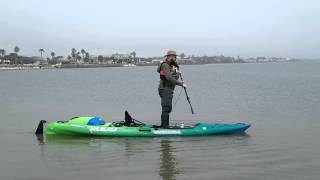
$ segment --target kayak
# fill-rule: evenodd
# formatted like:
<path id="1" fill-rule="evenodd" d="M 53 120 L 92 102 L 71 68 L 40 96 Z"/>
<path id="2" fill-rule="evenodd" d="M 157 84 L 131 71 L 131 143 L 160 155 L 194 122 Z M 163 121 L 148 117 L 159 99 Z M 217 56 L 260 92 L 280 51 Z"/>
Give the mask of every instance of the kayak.
<path id="1" fill-rule="evenodd" d="M 147 124 L 142 123 L 139 121 L 135 120 L 126 114 L 126 120 L 116 123 L 109 123 L 98 117 L 76 117 L 66 121 L 60 121 L 50 122 L 44 130 L 46 135 L 60 135 L 83 136 L 89 136 L 112 137 L 150 137 L 173 136 L 203 136 L 223 134 L 231 134 L 244 133 L 252 125 L 247 123 L 198 123 L 193 126 L 187 126 L 183 125 L 164 128 L 158 126 Z M 43 133 L 42 131 L 44 120 L 40 121 L 36 134 L 37 132 Z"/>

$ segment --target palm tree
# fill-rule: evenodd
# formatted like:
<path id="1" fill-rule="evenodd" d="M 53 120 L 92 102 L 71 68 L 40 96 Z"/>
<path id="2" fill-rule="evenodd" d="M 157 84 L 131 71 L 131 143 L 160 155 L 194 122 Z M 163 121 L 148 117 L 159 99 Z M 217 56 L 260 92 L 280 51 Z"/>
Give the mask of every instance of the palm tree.
<path id="1" fill-rule="evenodd" d="M 37 50 L 39 51 L 41 56 L 41 61 L 42 59 L 42 55 L 45 51 L 45 50 L 41 48 L 42 49 Z"/>
<path id="2" fill-rule="evenodd" d="M 77 50 L 74 48 L 72 48 L 71 52 L 71 56 L 75 62 L 77 59 Z"/>
<path id="3" fill-rule="evenodd" d="M 76 55 L 76 61 L 79 62 L 80 62 L 82 58 L 81 59 L 80 52 L 77 52 Z"/>
<path id="4" fill-rule="evenodd" d="M 134 51 L 129 54 L 134 57 L 133 58 L 134 63 L 136 63 L 136 52 Z"/>
<path id="5" fill-rule="evenodd" d="M 17 46 L 15 46 L 14 51 L 17 55 L 18 53 L 20 50 L 21 49 Z"/>
<path id="6" fill-rule="evenodd" d="M 103 56 L 101 55 L 98 56 L 98 60 L 101 64 L 103 60 Z"/>
<path id="7" fill-rule="evenodd" d="M 78 52 L 76 56 L 77 62 L 80 62 L 81 60 L 81 56 L 79 54 L 81 53 Z"/>
<path id="8" fill-rule="evenodd" d="M 1 58 L 0 59 L 4 59 L 4 57 L 6 53 L 7 52 L 3 49 L 0 49 Z"/>
<path id="9" fill-rule="evenodd" d="M 181 59 L 184 59 L 186 57 L 184 53 L 181 53 L 180 56 Z"/>
<path id="10" fill-rule="evenodd" d="M 55 56 L 55 52 L 51 52 L 51 54 L 50 54 L 52 57 L 53 59 Z"/>
<path id="11" fill-rule="evenodd" d="M 16 64 L 17 60 L 17 54 L 15 53 L 11 53 L 6 57 L 10 60 L 10 64 Z"/>
<path id="12" fill-rule="evenodd" d="M 89 62 L 90 56 L 88 52 L 86 52 L 85 55 L 85 59 L 83 59 L 87 62 Z"/>
<path id="13" fill-rule="evenodd" d="M 50 55 L 52 56 L 51 60 L 53 64 L 55 57 L 55 52 L 51 52 Z"/>
<path id="14" fill-rule="evenodd" d="M 3 49 L 0 49 L 0 53 L 2 57 L 4 57 L 6 53 L 7 52 Z"/>
<path id="15" fill-rule="evenodd" d="M 86 51 L 84 49 L 80 49 L 82 50 L 80 51 L 82 55 L 82 59 L 84 60 L 84 58 Z"/>
<path id="16" fill-rule="evenodd" d="M 18 53 L 20 50 L 21 49 L 17 46 L 15 46 L 14 51 L 16 55 L 15 64 L 18 63 L 19 58 Z"/>

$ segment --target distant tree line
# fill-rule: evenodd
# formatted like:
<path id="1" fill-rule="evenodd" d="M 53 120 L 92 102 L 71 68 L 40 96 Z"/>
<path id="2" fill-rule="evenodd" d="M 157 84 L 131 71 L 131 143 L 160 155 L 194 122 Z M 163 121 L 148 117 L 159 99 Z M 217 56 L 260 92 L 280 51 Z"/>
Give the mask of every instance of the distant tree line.
<path id="1" fill-rule="evenodd" d="M 201 56 L 197 57 L 193 56 L 192 58 L 195 62 L 200 63 L 206 64 L 215 63 L 242 63 L 245 61 L 239 57 L 236 58 L 232 57 L 226 57 L 222 55 L 219 56 Z"/>
<path id="2" fill-rule="evenodd" d="M 0 57 L 1 63 L 5 63 L 4 60 L 9 60 L 10 62 L 10 64 L 23 64 L 23 58 L 21 58 L 18 54 L 20 50 L 21 49 L 17 46 L 15 46 L 13 50 L 14 51 L 8 54 L 7 55 L 7 51 L 4 49 L 0 49 L 0 55 L 1 55 Z"/>
<path id="3" fill-rule="evenodd" d="M 109 56 L 97 55 L 99 56 L 90 56 L 90 53 L 84 49 L 78 51 L 76 48 L 72 48 L 70 54 L 65 58 L 62 56 L 57 56 L 54 51 L 48 52 L 42 48 L 38 49 L 40 57 L 34 56 L 33 57 L 19 56 L 20 47 L 14 46 L 13 52 L 9 53 L 4 49 L 0 49 L 0 63 L 5 64 L 3 63 L 17 65 L 36 63 L 34 62 L 40 62 L 40 64 L 49 64 L 66 63 L 64 64 L 83 63 L 87 64 L 96 63 L 111 63 L 115 64 L 130 63 L 136 64 L 139 60 L 136 56 L 136 52 L 134 51 L 128 54 L 119 54 L 117 53 L 113 55 Z"/>
<path id="4" fill-rule="evenodd" d="M 31 57 L 25 56 L 20 56 L 18 53 L 20 52 L 20 48 L 17 46 L 15 46 L 13 50 L 13 52 L 9 53 L 4 49 L 0 49 L 0 64 L 6 64 L 17 65 L 30 64 L 40 61 L 40 63 L 44 63 L 45 62 L 49 64 L 55 64 L 61 62 L 63 58 L 63 56 L 56 56 L 56 52 L 52 52 L 50 53 L 51 57 L 47 57 L 44 61 L 43 57 L 43 53 L 45 53 L 45 50 L 41 48 L 41 49 L 37 50 L 40 52 L 40 60 L 39 58 L 35 56 Z"/>
<path id="5" fill-rule="evenodd" d="M 21 56 L 19 55 L 20 49 L 18 46 L 15 46 L 12 52 L 8 53 L 5 49 L 0 49 L 0 63 L 4 64 L 4 63 L 16 65 L 29 64 L 34 63 L 38 61 L 41 64 L 55 64 L 59 63 L 70 64 L 78 63 L 83 64 L 102 64 L 106 63 L 119 64 L 136 64 L 140 62 L 152 62 L 153 59 L 160 59 L 164 57 L 145 58 L 141 57 L 137 58 L 135 51 L 131 52 L 128 54 L 119 54 L 117 53 L 110 56 L 105 56 L 101 55 L 95 56 L 90 56 L 90 53 L 84 49 L 78 51 L 76 48 L 72 48 L 70 54 L 66 59 L 62 56 L 57 56 L 54 51 L 49 52 L 51 53 L 46 53 L 46 50 L 42 48 L 38 49 L 40 57 L 35 56 L 31 57 Z M 232 57 L 226 57 L 222 55 L 218 56 L 200 56 L 188 55 L 188 56 L 183 53 L 179 54 L 179 59 L 182 60 L 181 63 L 190 64 L 200 64 L 223 63 L 241 63 L 245 61 L 239 57 L 236 58 Z M 46 54 L 46 58 L 44 58 L 44 54 Z"/>
<path id="6" fill-rule="evenodd" d="M 127 54 L 120 54 L 116 53 L 111 55 L 112 56 L 107 56 L 99 55 L 97 58 L 97 62 L 100 63 L 104 63 L 121 64 L 137 64 L 139 61 L 141 59 L 136 57 L 136 52 L 134 51 Z"/>
<path id="7" fill-rule="evenodd" d="M 239 57 L 236 58 L 232 57 L 227 57 L 222 55 L 218 56 L 202 56 L 186 55 L 183 53 L 181 53 L 178 57 L 178 62 L 181 64 L 204 64 L 223 63 L 244 63 L 245 61 Z M 154 60 L 157 59 L 163 59 L 163 57 L 153 57 L 149 58 L 141 58 L 142 61 L 150 63 Z"/>

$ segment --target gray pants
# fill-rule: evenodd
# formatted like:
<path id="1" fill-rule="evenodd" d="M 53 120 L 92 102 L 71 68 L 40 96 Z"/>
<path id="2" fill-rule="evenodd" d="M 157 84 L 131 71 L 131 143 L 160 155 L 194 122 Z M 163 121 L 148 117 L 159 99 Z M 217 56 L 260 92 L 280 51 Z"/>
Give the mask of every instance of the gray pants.
<path id="1" fill-rule="evenodd" d="M 158 91 L 159 91 L 159 95 L 161 99 L 162 112 L 161 117 L 161 127 L 168 128 L 169 126 L 169 114 L 172 110 L 172 104 L 173 94 L 173 90 L 169 89 L 167 89 L 159 88 Z"/>

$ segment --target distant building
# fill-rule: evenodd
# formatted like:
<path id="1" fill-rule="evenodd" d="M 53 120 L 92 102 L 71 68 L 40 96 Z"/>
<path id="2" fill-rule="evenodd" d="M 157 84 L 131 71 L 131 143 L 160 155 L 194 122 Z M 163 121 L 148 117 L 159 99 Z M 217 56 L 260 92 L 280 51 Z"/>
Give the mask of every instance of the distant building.
<path id="1" fill-rule="evenodd" d="M 178 63 L 185 64 L 189 64 L 194 63 L 194 60 L 191 58 L 181 58 L 177 59 Z"/>
<path id="2" fill-rule="evenodd" d="M 9 60 L 0 60 L 0 64 L 10 64 L 12 62 Z"/>
<path id="3" fill-rule="evenodd" d="M 159 61 L 163 61 L 163 59 L 152 59 L 151 63 L 156 64 L 161 62 Z"/>
<path id="4" fill-rule="evenodd" d="M 131 57 L 131 55 L 129 54 L 124 54 L 114 53 L 116 54 L 112 54 L 111 57 L 115 58 L 113 59 L 121 60 L 130 59 Z"/>

